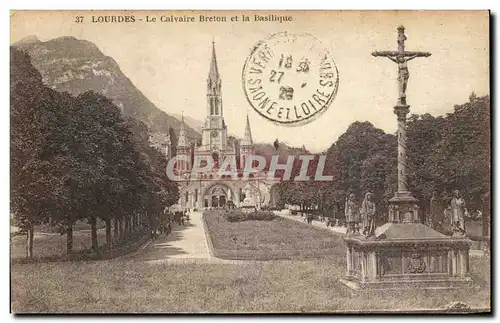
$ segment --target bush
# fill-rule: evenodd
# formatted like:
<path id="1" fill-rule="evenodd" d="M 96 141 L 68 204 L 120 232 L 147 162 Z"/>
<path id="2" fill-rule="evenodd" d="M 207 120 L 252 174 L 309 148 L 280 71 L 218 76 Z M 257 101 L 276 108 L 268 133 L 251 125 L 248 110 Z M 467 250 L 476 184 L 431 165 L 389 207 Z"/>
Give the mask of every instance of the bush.
<path id="1" fill-rule="evenodd" d="M 262 205 L 261 210 L 272 211 L 280 211 L 283 209 L 277 206 L 269 206 L 265 205 L 267 206 L 263 206 Z"/>
<path id="2" fill-rule="evenodd" d="M 296 210 L 291 210 L 291 215 L 297 215 L 298 213 L 298 211 Z"/>
<path id="3" fill-rule="evenodd" d="M 224 214 L 225 219 L 229 222 L 237 222 L 254 220 L 257 221 L 267 221 L 274 220 L 277 216 L 273 213 L 269 211 L 255 211 L 246 213 L 241 211 L 242 210 L 233 210 Z"/>

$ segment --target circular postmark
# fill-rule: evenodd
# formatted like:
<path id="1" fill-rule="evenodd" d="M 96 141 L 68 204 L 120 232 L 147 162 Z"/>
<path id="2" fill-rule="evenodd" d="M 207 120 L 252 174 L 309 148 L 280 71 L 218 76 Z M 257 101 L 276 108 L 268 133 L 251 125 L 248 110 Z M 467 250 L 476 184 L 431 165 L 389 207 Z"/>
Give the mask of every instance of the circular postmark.
<path id="1" fill-rule="evenodd" d="M 339 83 L 339 74 L 335 63 L 328 51 L 317 39 L 308 34 L 292 34 L 283 32 L 274 34 L 256 44 L 253 48 L 243 67 L 242 79 L 244 92 L 249 103 L 258 113 L 267 119 L 279 124 L 294 126 L 308 123 L 326 111 L 335 98 Z"/>

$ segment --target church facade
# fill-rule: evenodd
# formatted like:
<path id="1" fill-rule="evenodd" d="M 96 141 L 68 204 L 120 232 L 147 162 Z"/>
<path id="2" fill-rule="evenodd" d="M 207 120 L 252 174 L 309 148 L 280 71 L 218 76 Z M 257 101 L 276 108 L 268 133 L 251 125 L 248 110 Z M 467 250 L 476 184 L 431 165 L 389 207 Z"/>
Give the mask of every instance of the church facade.
<path id="1" fill-rule="evenodd" d="M 239 152 L 236 148 L 236 140 L 231 146 L 228 142 L 227 127 L 224 118 L 224 109 L 222 97 L 222 81 L 219 73 L 214 42 L 212 44 L 212 53 L 207 81 L 206 108 L 206 116 L 202 130 L 202 138 L 201 145 L 192 146 L 186 137 L 183 118 L 176 149 L 177 156 L 184 155 L 192 162 L 177 161 L 175 170 L 181 179 L 179 183 L 179 196 L 178 206 L 182 208 L 196 208 L 200 209 L 227 206 L 230 200 L 235 207 L 239 207 L 245 198 L 257 207 L 269 204 L 271 200 L 271 187 L 276 181 L 268 180 L 265 172 L 252 174 L 249 178 L 243 178 L 241 174 L 248 156 L 253 155 L 254 147 L 249 119 L 247 114 L 243 139 L 239 143 Z M 232 158 L 239 161 L 237 166 L 239 173 L 238 178 L 226 176 L 222 178 L 216 178 L 218 167 L 226 158 Z M 191 178 L 191 169 L 193 160 L 196 160 L 197 156 L 211 157 L 214 162 L 214 166 L 212 170 L 197 174 L 197 178 Z M 167 142 L 167 158 L 170 158 L 170 141 L 168 137 Z"/>

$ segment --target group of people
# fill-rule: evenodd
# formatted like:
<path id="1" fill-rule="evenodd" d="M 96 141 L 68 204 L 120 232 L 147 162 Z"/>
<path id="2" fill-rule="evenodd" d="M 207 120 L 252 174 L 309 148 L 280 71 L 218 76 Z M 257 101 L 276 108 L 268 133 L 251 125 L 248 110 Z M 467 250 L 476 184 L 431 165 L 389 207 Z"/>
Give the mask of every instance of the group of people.
<path id="1" fill-rule="evenodd" d="M 354 193 L 348 194 L 343 209 L 340 205 L 336 205 L 333 207 L 323 209 L 323 213 L 319 218 L 321 222 L 327 221 L 327 226 L 335 226 L 345 223 L 347 227 L 347 233 L 360 233 L 366 236 L 370 236 L 374 235 L 376 226 L 376 207 L 372 198 L 373 194 L 371 192 L 367 192 L 361 204 L 361 207 L 359 207 Z M 305 213 L 304 222 L 311 224 L 313 220 L 313 213 Z"/>
<path id="2" fill-rule="evenodd" d="M 153 239 L 155 239 L 159 236 L 161 235 L 165 235 L 167 236 L 171 233 L 172 227 L 170 222 L 166 223 L 161 223 L 155 228 L 157 229 L 153 229 L 151 234 Z"/>
<path id="3" fill-rule="evenodd" d="M 189 210 L 185 210 L 183 211 L 178 211 L 174 212 L 174 220 L 179 226 L 181 225 L 185 225 L 189 220 Z"/>
<path id="4" fill-rule="evenodd" d="M 160 216 L 155 222 L 151 231 L 151 237 L 154 239 L 161 235 L 169 235 L 172 230 L 172 223 L 176 223 L 178 226 L 184 225 L 189 222 L 189 209 L 181 211 L 172 211 L 165 209 L 163 216 Z"/>

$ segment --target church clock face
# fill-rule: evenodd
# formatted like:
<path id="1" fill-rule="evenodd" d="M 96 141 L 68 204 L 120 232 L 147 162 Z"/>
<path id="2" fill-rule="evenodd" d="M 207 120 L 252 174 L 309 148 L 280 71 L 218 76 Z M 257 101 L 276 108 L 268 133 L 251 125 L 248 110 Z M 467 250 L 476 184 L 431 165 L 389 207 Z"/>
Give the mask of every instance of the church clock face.
<path id="1" fill-rule="evenodd" d="M 211 136 L 212 138 L 216 138 L 218 136 L 218 132 L 214 130 L 214 131 L 211 132 Z"/>

